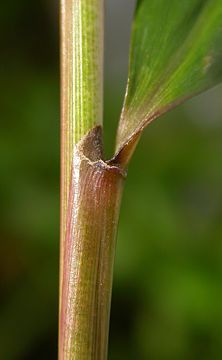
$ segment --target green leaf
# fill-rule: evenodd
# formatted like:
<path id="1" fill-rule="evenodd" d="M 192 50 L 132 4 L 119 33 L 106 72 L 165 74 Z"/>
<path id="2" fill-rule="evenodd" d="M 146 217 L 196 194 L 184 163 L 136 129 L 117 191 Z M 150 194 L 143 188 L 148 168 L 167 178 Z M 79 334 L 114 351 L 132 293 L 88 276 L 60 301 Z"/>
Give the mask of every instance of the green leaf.
<path id="1" fill-rule="evenodd" d="M 133 27 L 128 83 L 126 96 L 117 136 L 117 153 L 124 149 L 131 139 L 138 137 L 141 131 L 148 123 L 185 100 L 217 84 L 222 81 L 222 0 L 138 0 L 135 15 Z"/>

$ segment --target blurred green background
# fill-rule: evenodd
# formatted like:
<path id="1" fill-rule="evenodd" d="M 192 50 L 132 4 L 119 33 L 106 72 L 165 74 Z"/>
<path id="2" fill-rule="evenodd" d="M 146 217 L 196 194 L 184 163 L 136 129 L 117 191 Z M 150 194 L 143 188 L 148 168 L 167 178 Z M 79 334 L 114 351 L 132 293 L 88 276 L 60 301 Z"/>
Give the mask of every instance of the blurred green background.
<path id="1" fill-rule="evenodd" d="M 180 107 L 151 125 L 146 131 L 130 166 L 122 207 L 116 257 L 111 322 L 109 360 L 218 360 L 222 358 L 222 127 L 222 87 L 220 86 Z M 0 143 L 0 203 L 0 360 L 15 360 L 56 359 L 57 353 L 58 266 L 59 260 L 59 64 L 58 3 L 51 0 L 41 0 L 37 2 L 26 0 L 1 2 L 0 23 L 1 55 L 0 60 L 0 108 L 1 120 Z M 126 77 L 130 22 L 134 4 L 134 0 L 106 0 L 106 6 L 105 119 L 105 135 L 107 156 L 111 155 L 115 130 L 123 99 Z"/>

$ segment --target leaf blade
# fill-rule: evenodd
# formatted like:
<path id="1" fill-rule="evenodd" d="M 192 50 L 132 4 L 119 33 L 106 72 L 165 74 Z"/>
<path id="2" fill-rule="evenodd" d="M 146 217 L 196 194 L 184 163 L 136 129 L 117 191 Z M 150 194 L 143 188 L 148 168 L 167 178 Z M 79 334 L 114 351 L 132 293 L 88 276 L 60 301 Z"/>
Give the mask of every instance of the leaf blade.
<path id="1" fill-rule="evenodd" d="M 118 130 L 116 152 L 120 152 L 133 136 L 137 136 L 147 124 L 181 102 L 217 84 L 222 81 L 222 0 L 171 0 L 138 0 L 136 8 L 132 36 L 128 83 L 125 101 Z"/>

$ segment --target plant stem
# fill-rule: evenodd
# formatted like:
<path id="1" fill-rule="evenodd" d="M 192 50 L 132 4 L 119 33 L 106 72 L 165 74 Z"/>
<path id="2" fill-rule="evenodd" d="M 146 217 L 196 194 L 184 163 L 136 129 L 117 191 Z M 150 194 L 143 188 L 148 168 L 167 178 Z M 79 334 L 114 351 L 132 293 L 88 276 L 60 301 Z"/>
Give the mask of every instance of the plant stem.
<path id="1" fill-rule="evenodd" d="M 103 60 L 103 0 L 62 0 L 61 6 L 62 48 L 61 54 L 62 72 L 62 113 L 61 128 L 62 132 L 61 173 L 61 223 L 60 300 L 59 338 L 59 360 L 105 360 L 107 356 L 107 350 L 110 308 L 115 242 L 124 175 L 120 167 L 113 161 L 109 164 L 103 160 L 102 135 L 102 126 L 103 80 L 102 76 Z"/>
<path id="2" fill-rule="evenodd" d="M 61 0 L 61 273 L 62 275 L 63 247 L 66 230 L 68 201 L 70 185 L 70 178 L 73 159 L 73 153 L 74 145 L 78 143 L 87 132 L 97 125 L 102 125 L 103 111 L 103 5 L 103 0 Z"/>

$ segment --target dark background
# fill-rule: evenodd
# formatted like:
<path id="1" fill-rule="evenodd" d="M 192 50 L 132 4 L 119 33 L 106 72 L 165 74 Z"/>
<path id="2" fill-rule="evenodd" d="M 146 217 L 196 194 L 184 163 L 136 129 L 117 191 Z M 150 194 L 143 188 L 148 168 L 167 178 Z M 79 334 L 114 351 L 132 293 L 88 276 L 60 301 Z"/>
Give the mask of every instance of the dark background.
<path id="1" fill-rule="evenodd" d="M 130 167 L 123 202 L 116 255 L 112 309 L 109 360 L 116 360 L 218 360 L 222 358 L 222 119 L 222 87 L 217 87 L 158 120 L 147 129 L 139 145 Z M 0 360 L 15 360 L 56 359 L 57 353 L 58 266 L 59 258 L 59 57 L 58 4 L 52 0 L 9 0 L 1 3 L 0 22 L 0 200 Z M 107 23 L 106 27 L 105 100 L 105 128 L 106 150 L 109 157 L 114 141 L 114 133 L 123 100 L 127 69 L 127 59 L 130 25 L 134 2 L 130 0 L 106 0 Z"/>

